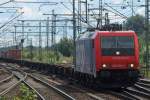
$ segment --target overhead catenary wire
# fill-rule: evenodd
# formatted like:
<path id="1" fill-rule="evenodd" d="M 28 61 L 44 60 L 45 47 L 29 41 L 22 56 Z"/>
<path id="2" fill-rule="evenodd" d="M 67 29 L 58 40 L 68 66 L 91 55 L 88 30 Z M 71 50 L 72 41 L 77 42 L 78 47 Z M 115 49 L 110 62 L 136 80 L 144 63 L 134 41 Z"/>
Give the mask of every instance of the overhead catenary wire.
<path id="1" fill-rule="evenodd" d="M 134 16 L 136 14 L 133 8 L 133 0 L 132 1 L 132 5 L 129 4 L 129 2 L 127 2 L 128 6 L 131 8 L 132 12 L 132 17 L 134 13 Z"/>
<path id="2" fill-rule="evenodd" d="M 8 19 L 8 20 L 12 18 L 17 14 L 15 13 L 19 13 L 17 12 L 18 11 L 14 12 L 13 13 Z M 6 28 L 7 30 L 9 26 L 9 22 L 6 26 L 5 24 Z M 12 24 L 12 23 L 11 22 L 11 24 Z"/>
<path id="3" fill-rule="evenodd" d="M 96 18 L 98 14 L 97 15 L 95 11 L 91 11 L 89 15 L 94 15 L 91 17 L 90 18 L 90 26 L 94 27 L 94 25 L 97 23 L 93 21 L 93 23 L 91 23 L 93 18 L 94 17 L 95 17 L 94 21 Z M 89 27 L 88 23 L 87 25 L 86 22 L 84 12 L 82 16 L 82 14 L 78 15 L 81 16 L 81 19 L 78 19 L 83 21 L 81 22 L 83 22 L 81 26 L 83 27 L 81 28 L 85 28 L 83 29 L 87 28 L 88 25 Z M 114 10 L 108 8 L 107 11 L 108 9 L 111 13 L 111 11 L 115 14 L 122 17 L 122 18 L 126 19 L 127 17 L 126 18 L 127 15 L 121 12 L 123 15 L 120 14 Z M 71 7 L 69 6 L 66 4 L 64 4 L 66 3 L 69 3 L 69 5 L 71 4 L 72 6 L 72 2 L 64 2 L 63 1 L 64 7 L 65 5 L 68 9 L 69 10 L 72 12 L 72 9 L 68 7 Z M 121 5 L 112 5 L 114 6 L 110 6 L 113 7 L 121 7 Z M 103 7 L 109 7 L 107 5 L 103 5 Z M 77 6 L 75 9 L 75 12 L 77 11 Z M 77 17 L 77 14 L 76 13 L 74 14 L 76 14 L 75 19 L 77 19 L 76 15 Z M 112 17 L 113 20 L 113 18 L 116 19 L 119 17 L 114 17 L 116 18 Z M 70 23 L 74 20 L 70 19 Z M 30 3 L 35 3 L 33 2 L 27 2 Z M 70 15 L 68 14 L 69 16 L 73 16 L 70 14 Z M 24 3 L 28 3 L 26 2 L 21 2 Z M 53 26 L 56 27 L 60 27 L 58 26 Z M 71 27 L 73 26 L 69 26 L 67 27 Z M 74 1 L 77 2 L 77 0 Z M 61 4 L 61 2 L 58 3 Z M 58 18 L 57 22 L 59 20 Z M 78 27 L 78 25 L 75 26 Z M 110 13 L 109 16 L 110 18 Z M 35 27 L 37 26 L 32 26 Z M 69 0 L 71 1 L 73 0 Z M 40 3 L 39 1 L 38 3 Z M 85 26 L 83 26 L 84 24 Z M 25 25 L 24 27 L 26 27 Z M 42 25 L 41 27 L 43 27 Z M 126 16 L 123 16 L 124 15 Z M 110 19 L 111 21 L 111 18 Z"/>
<path id="4" fill-rule="evenodd" d="M 12 8 L 16 9 L 20 8 L 21 9 L 23 7 L 16 7 L 12 6 L 14 7 L 7 6 L 9 7 L 6 6 L 2 6 L 4 7 L 0 7 L 0 8 L 4 9 L 3 8 L 7 9 L 5 8 Z"/>
<path id="5" fill-rule="evenodd" d="M 125 18 L 129 18 L 123 14 L 109 5 L 106 3 L 104 4 L 106 5 L 112 9 L 113 10 L 117 12 L 117 13 Z"/>
<path id="6" fill-rule="evenodd" d="M 6 2 L 0 4 L 0 6 L 2 6 L 11 2 L 13 2 L 13 0 L 10 0 Z"/>
<path id="7" fill-rule="evenodd" d="M 0 30 L 2 28 L 11 22 L 15 19 L 19 17 L 23 14 L 23 12 L 21 13 L 15 17 L 5 23 L 1 26 L 0 25 Z"/>
<path id="8" fill-rule="evenodd" d="M 43 3 L 48 4 L 56 4 L 58 2 L 48 2 L 44 1 L 46 2 L 40 1 L 19 1 L 11 0 L 14 1 L 16 3 L 27 3 L 40 4 L 45 4 Z"/>
<path id="9" fill-rule="evenodd" d="M 81 16 L 80 17 L 79 21 L 80 19 L 82 22 L 87 24 L 88 26 L 93 27 L 95 26 L 93 26 L 86 22 L 86 21 L 82 16 L 77 14 L 78 11 L 75 7 L 75 15 Z M 72 10 L 66 6 L 63 2 L 60 3 L 66 8 L 72 12 Z M 72 1 L 71 3 L 70 1 L 71 5 L 73 5 Z"/>

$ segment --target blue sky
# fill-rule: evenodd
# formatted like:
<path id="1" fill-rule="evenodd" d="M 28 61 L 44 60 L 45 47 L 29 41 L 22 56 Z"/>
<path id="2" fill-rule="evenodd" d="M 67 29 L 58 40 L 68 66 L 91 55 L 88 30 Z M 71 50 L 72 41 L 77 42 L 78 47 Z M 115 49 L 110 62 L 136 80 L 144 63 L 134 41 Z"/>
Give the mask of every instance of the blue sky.
<path id="1" fill-rule="evenodd" d="M 40 11 L 39 12 L 39 8 L 41 4 L 33 4 L 17 3 L 9 3 L 3 6 L 9 6 L 13 7 L 11 6 L 18 7 L 23 7 L 23 9 L 25 12 L 23 16 L 20 18 L 29 19 L 37 19 L 44 18 L 46 17 L 41 14 L 44 13 L 51 13 L 51 10 L 54 9 L 55 9 L 56 14 L 57 13 L 71 13 L 71 11 L 69 10 L 60 3 L 61 2 L 66 2 L 65 4 L 68 8 L 72 9 L 71 3 L 69 3 L 73 0 L 56 0 L 58 1 L 54 0 L 15 0 L 18 1 L 37 1 L 37 2 L 39 1 L 48 2 L 46 1 L 51 2 L 57 2 L 60 4 L 54 5 L 48 5 L 42 6 Z M 122 1 L 128 1 L 130 2 L 131 0 L 103 0 L 103 2 L 107 3 L 111 3 L 110 5 L 117 5 L 119 4 L 124 5 L 127 3 Z M 126 7 L 128 8 L 123 10 L 121 9 L 119 8 L 121 7 L 112 7 L 114 8 L 121 12 L 122 13 L 128 16 L 132 15 L 131 14 L 131 9 L 130 7 Z M 5 13 L 0 15 L 0 19 L 4 19 L 0 21 L 0 23 L 3 23 L 5 19 L 8 19 L 12 14 Z M 91 8 L 98 7 L 98 0 L 94 0 L 92 1 L 88 0 L 89 3 L 94 5 L 91 5 Z M 144 8 L 136 8 L 133 10 L 137 13 L 144 15 Z M 134 5 L 137 5 L 144 4 L 144 0 L 140 0 L 142 1 L 139 3 L 136 2 L 139 0 L 133 0 L 134 1 Z M 5 2 L 10 0 L 1 0 L 0 3 L 4 3 Z M 6 9 L 0 9 L 0 11 L 6 11 Z M 77 1 L 79 0 L 75 0 Z M 106 8 L 108 8 L 107 6 Z M 6 17 L 3 17 L 4 16 Z"/>
<path id="2" fill-rule="evenodd" d="M 55 9 L 55 13 L 67 14 L 71 14 L 72 12 L 72 0 L 14 0 L 16 1 L 25 2 L 23 1 L 32 2 L 41 2 L 39 1 L 46 2 L 55 2 L 59 3 L 57 5 L 37 4 L 21 3 L 13 2 L 3 5 L 3 7 L 22 7 L 22 9 L 8 9 L 0 8 L 0 12 L 6 12 L 6 13 L 1 13 L 0 14 L 0 25 L 2 25 L 10 20 L 14 17 L 18 15 L 19 14 L 23 11 L 25 13 L 17 19 L 10 23 L 10 26 L 6 26 L 1 29 L 0 28 L 1 36 L 0 34 L 1 38 L 0 39 L 3 39 L 4 37 L 4 35 L 6 36 L 5 39 L 7 38 L 7 40 L 9 36 L 12 38 L 12 36 L 11 36 L 7 34 L 4 34 L 3 29 L 5 29 L 8 31 L 15 30 L 11 27 L 16 23 L 20 24 L 16 21 L 19 19 L 45 19 L 48 17 L 42 14 L 45 13 L 51 13 L 52 10 Z M 103 0 L 103 3 L 107 3 L 115 9 L 121 13 L 128 17 L 132 15 L 131 4 L 131 2 L 132 0 Z M 115 22 L 120 22 L 120 23 L 125 20 L 126 19 L 124 19 L 120 17 L 115 14 L 111 13 L 108 14 L 110 15 L 109 18 L 110 18 L 112 23 Z M 139 14 L 144 15 L 144 7 L 134 7 L 134 9 L 135 14 Z M 91 5 L 88 7 L 93 8 L 97 8 L 98 6 L 98 1 L 100 0 L 92 0 L 94 1 L 88 0 L 88 3 Z M 138 0 L 133 0 L 133 2 L 134 6 L 136 6 L 143 5 L 145 0 L 140 0 L 142 2 L 137 2 Z M 0 0 L 0 4 L 6 2 L 10 0 L 8 0 Z M 106 6 L 107 5 L 102 5 L 107 9 L 112 10 L 111 8 Z M 127 8 L 125 9 L 121 9 L 121 6 L 125 6 Z M 84 11 L 84 7 L 82 5 L 82 11 Z M 57 38 L 58 41 L 61 35 L 59 37 L 55 37 Z M 97 13 L 99 11 L 94 11 L 94 13 Z M 16 11 L 18 13 L 12 13 Z M 61 29 L 57 30 L 59 31 L 63 30 Z M 103 13 L 107 12 L 108 11 L 104 11 Z M 77 2 L 79 0 L 76 0 L 76 4 Z M 7 12 L 10 12 L 12 12 L 11 13 L 7 13 Z M 64 2 L 63 4 L 60 2 Z M 73 17 L 69 17 L 70 19 Z M 62 24 L 62 25 L 64 24 L 60 23 L 58 24 Z M 126 3 L 129 2 L 129 4 Z M 70 25 L 72 24 L 70 23 L 69 23 Z M 83 24 L 83 25 L 87 26 L 84 24 Z M 59 33 L 62 34 L 62 32 Z M 92 18 L 94 17 L 89 17 Z M 45 40 L 43 43 L 44 44 Z M 83 1 L 85 0 L 81 0 Z M 0 7 L 2 7 L 1 5 Z M 92 13 L 91 11 L 90 13 Z M 69 32 L 71 32 L 70 30 Z M 70 35 L 71 37 L 71 34 Z"/>

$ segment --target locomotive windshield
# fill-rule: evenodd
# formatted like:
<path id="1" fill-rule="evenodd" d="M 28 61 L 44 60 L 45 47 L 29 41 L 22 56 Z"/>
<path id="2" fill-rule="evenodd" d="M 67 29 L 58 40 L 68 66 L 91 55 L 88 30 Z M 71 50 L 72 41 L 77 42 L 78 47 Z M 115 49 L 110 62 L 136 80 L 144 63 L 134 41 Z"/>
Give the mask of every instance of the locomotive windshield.
<path id="1" fill-rule="evenodd" d="M 108 36 L 104 36 L 102 37 L 101 38 L 101 42 L 102 54 L 107 56 L 112 55 L 116 55 L 115 52 L 119 51 L 120 53 L 120 55 L 134 55 L 134 38 L 130 36 L 110 36 L 112 37 Z"/>
<path id="2" fill-rule="evenodd" d="M 117 42 L 117 47 L 120 48 L 134 48 L 134 41 L 133 37 L 118 37 Z"/>

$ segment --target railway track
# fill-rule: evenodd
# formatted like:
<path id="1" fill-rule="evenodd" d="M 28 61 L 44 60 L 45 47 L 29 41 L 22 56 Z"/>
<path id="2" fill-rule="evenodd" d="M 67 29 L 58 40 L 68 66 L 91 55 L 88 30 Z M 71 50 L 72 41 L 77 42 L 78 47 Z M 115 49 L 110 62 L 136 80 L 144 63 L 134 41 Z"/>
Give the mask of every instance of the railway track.
<path id="1" fill-rule="evenodd" d="M 42 98 L 45 98 L 45 100 L 55 100 L 53 99 L 58 100 L 75 100 L 75 99 L 66 93 L 55 87 L 40 79 L 30 74 L 30 76 L 28 73 L 28 77 L 25 81 L 29 84 L 44 97 Z"/>
<path id="2" fill-rule="evenodd" d="M 97 92 L 92 91 L 88 89 L 87 91 L 87 89 L 76 85 L 76 86 L 73 85 L 68 83 L 64 83 L 64 81 L 60 80 L 56 77 L 55 78 L 51 76 L 44 75 L 35 71 L 32 71 L 28 69 L 24 68 L 21 70 L 24 70 L 28 72 L 30 72 L 33 74 L 31 75 L 37 76 L 42 80 L 46 81 L 48 83 L 56 86 L 64 91 L 68 94 L 75 98 L 77 100 L 86 100 L 84 99 L 89 100 L 106 100 L 104 99 L 110 100 L 108 99 L 112 100 L 110 99 L 115 100 L 115 99 L 119 100 L 120 99 L 113 96 L 106 93 L 102 93 L 102 90 L 100 93 L 99 91 Z"/>
<path id="3" fill-rule="evenodd" d="M 5 82 L 9 81 L 13 78 L 13 74 L 9 75 L 11 76 L 6 77 L 1 80 L 0 79 L 0 84 L 4 83 Z"/>
<path id="4" fill-rule="evenodd" d="M 51 85 L 50 85 L 47 83 L 34 76 L 30 75 L 32 74 L 27 74 L 27 73 L 16 68 L 11 66 L 10 66 L 6 69 L 9 69 L 9 72 L 10 70 L 13 74 L 14 75 L 19 79 L 21 80 L 19 82 L 17 85 L 19 85 L 19 83 L 24 83 L 25 84 L 32 90 L 35 91 L 36 95 L 37 93 L 38 99 L 39 100 L 55 100 L 53 99 L 58 100 L 75 100 L 74 98 L 64 92 L 57 88 Z M 8 91 L 4 94 L 3 95 L 7 94 L 10 90 L 11 92 L 10 88 L 9 91 Z M 14 88 L 16 86 L 15 84 Z"/>
<path id="5" fill-rule="evenodd" d="M 67 91 L 68 91 L 68 87 L 69 88 L 72 88 L 69 90 L 75 90 L 73 91 L 69 91 L 70 93 L 70 95 L 75 95 L 77 100 L 81 100 L 79 99 L 83 100 L 83 99 L 85 95 L 87 100 L 89 96 L 91 99 L 88 100 L 94 100 L 92 99 L 97 100 L 112 100 L 110 99 L 117 100 L 121 100 L 119 99 L 123 100 L 121 99 L 130 100 L 143 100 L 143 98 L 130 93 L 130 92 L 125 89 L 118 91 L 102 90 L 101 92 L 101 90 L 96 92 L 94 91 L 87 92 L 87 91 L 82 89 L 82 90 L 74 86 L 71 86 L 67 85 L 69 86 L 64 86 L 63 89 Z M 61 85 L 60 83 L 55 81 L 56 80 L 46 78 L 46 76 L 42 77 L 40 77 L 42 76 L 38 74 L 37 76 L 39 76 L 39 78 L 44 78 L 46 81 L 50 83 L 50 81 L 53 85 L 53 83 L 58 85 L 61 86 Z M 77 92 L 81 94 L 78 95 L 82 95 L 83 98 L 81 99 L 82 98 L 77 98 L 78 97 L 80 97 L 76 94 L 75 93 L 75 92 L 79 91 Z M 71 93 L 74 92 L 74 94 Z"/>
<path id="6" fill-rule="evenodd" d="M 9 72 L 13 74 L 9 77 L 1 81 L 1 83 L 0 88 L 1 86 L 0 96 L 4 96 L 5 95 L 9 92 L 11 91 L 22 82 L 23 78 L 24 80 L 26 76 L 23 76 L 21 73 L 19 76 L 19 72 L 12 70 L 11 72 L 10 69 L 7 67 L 4 68 Z"/>
<path id="7" fill-rule="evenodd" d="M 67 83 L 62 82 L 62 80 L 60 81 L 59 79 L 59 81 L 55 78 L 53 77 L 52 81 L 51 79 L 50 79 L 45 75 L 41 74 L 36 71 L 33 71 L 32 69 L 32 71 L 27 68 L 20 68 L 23 70 L 31 74 L 33 75 L 31 76 L 39 77 L 37 78 L 45 81 L 45 82 L 51 85 L 55 86 L 60 89 L 64 91 L 68 94 L 75 98 L 77 100 L 86 100 L 84 99 L 91 100 L 105 100 L 101 97 L 102 95 L 104 95 L 102 96 L 106 98 L 105 94 L 97 95 L 96 95 L 93 93 L 88 92 L 80 88 L 74 86 Z"/>
<path id="8" fill-rule="evenodd" d="M 139 82 L 146 84 L 150 84 L 150 79 L 140 79 Z"/>
<path id="9" fill-rule="evenodd" d="M 118 91 L 119 90 L 115 91 L 117 90 L 104 90 L 104 92 L 100 91 L 100 93 L 93 93 L 95 94 L 91 93 L 86 93 L 88 94 L 97 100 L 102 100 L 100 99 L 106 100 L 104 99 L 108 100 L 109 97 L 109 99 L 114 97 L 111 97 L 112 95 L 117 97 L 115 99 L 119 100 L 117 99 L 130 100 L 149 100 L 150 96 L 150 94 L 147 93 L 148 89 L 147 91 L 143 91 L 143 92 L 136 88 L 137 85 L 133 86 L 135 87 L 131 87 L 126 89 L 122 89 Z M 110 93 L 111 96 L 110 97 L 108 96 Z"/>
<path id="10" fill-rule="evenodd" d="M 111 94 L 116 96 L 124 100 L 139 100 L 138 97 L 135 96 L 128 92 L 124 90 L 116 91 L 117 90 L 113 91 L 107 91 L 108 94 Z"/>
<path id="11" fill-rule="evenodd" d="M 37 76 L 41 79 L 45 81 L 50 84 L 54 85 L 64 91 L 68 94 L 75 98 L 77 100 L 86 100 L 84 99 L 89 100 L 106 100 L 103 98 L 106 98 L 106 94 L 98 93 L 97 94 L 93 92 L 93 94 L 90 90 L 90 93 L 88 89 L 88 91 L 85 89 L 78 87 L 75 86 L 70 84 L 57 81 L 56 82 L 57 79 L 56 78 L 54 79 L 55 78 L 51 79 L 47 78 L 45 75 L 41 75 L 36 73 L 36 75 L 34 72 L 34 76 Z M 111 96 L 107 97 L 107 99 L 112 97 L 109 97 Z M 97 95 L 100 94 L 102 95 Z"/>
<path id="12" fill-rule="evenodd" d="M 117 90 L 117 92 L 115 91 L 111 92 L 115 95 L 117 95 L 125 99 L 134 100 L 149 100 L 150 98 L 150 81 L 145 79 L 140 79 L 139 82 L 138 82 L 132 87 L 128 87 L 130 88 L 123 89 L 118 92 Z"/>
<path id="13" fill-rule="evenodd" d="M 46 79 L 42 77 L 40 76 L 42 75 L 36 74 L 38 75 L 32 74 L 28 74 L 28 76 L 25 81 L 30 85 L 35 89 L 37 89 L 38 92 L 38 89 L 41 91 L 43 91 L 43 90 L 39 89 L 40 88 L 38 87 L 32 86 L 34 84 L 32 83 L 36 84 L 34 83 L 37 82 L 35 83 L 41 83 L 40 81 L 44 82 L 49 85 L 49 84 L 51 85 L 55 85 L 53 86 L 57 85 L 59 89 L 60 87 L 62 91 L 63 89 L 70 97 L 74 97 L 76 98 L 75 99 L 80 100 L 80 99 L 82 100 L 86 98 L 91 98 L 88 100 L 103 100 L 107 99 L 108 100 L 108 95 L 114 96 L 118 99 L 133 100 L 149 100 L 150 96 L 148 95 L 150 95 L 148 91 L 149 90 L 145 88 L 149 88 L 149 82 L 143 82 L 143 80 L 136 83 L 134 87 L 126 88 L 128 89 L 123 89 L 119 91 L 111 91 L 113 90 L 103 92 L 103 93 L 105 96 L 102 95 L 102 93 L 92 93 L 85 91 L 81 89 L 76 89 L 76 87 L 72 86 L 74 87 L 69 87 L 70 89 L 69 91 L 64 89 L 68 88 L 68 86 L 66 86 L 62 88 L 60 83 L 55 81 L 55 80 L 51 79 L 53 80 L 47 80 L 46 82 Z M 41 94 L 42 94 L 43 98 L 44 98 L 44 94 L 43 94 L 41 93 L 44 93 L 45 92 L 43 92 L 38 94 Z M 47 100 L 48 96 L 49 95 L 45 95 L 46 100 Z M 79 97 L 79 95 L 81 96 L 82 94 L 82 97 Z M 42 88 L 43 83 L 42 85 L 40 85 Z M 70 90 L 74 90 L 75 91 L 70 91 Z M 21 70 L 25 71 L 22 69 L 21 69 Z M 44 87 L 46 87 L 45 85 Z M 74 99 L 74 98 L 71 98 L 73 99 Z M 34 81 L 33 83 L 34 80 L 35 82 Z"/>
<path id="14" fill-rule="evenodd" d="M 12 76 L 12 73 L 10 73 L 4 69 L 2 68 L 4 67 L 0 66 L 0 83 L 4 83 L 2 82 L 6 80 L 6 82 L 9 78 L 10 80 Z"/>
<path id="15" fill-rule="evenodd" d="M 1 95 L 4 96 L 9 99 L 12 97 L 8 95 L 15 94 L 11 92 L 14 90 L 17 91 L 15 88 L 16 88 L 22 83 L 24 83 L 28 88 L 29 86 L 29 89 L 34 91 L 36 93 L 37 97 L 38 100 L 45 100 L 43 96 L 41 95 L 39 94 L 41 93 L 39 93 L 30 85 L 25 81 L 27 79 L 28 75 L 28 74 L 24 72 L 19 70 L 16 68 L 8 66 L 9 67 L 5 67 L 8 71 L 13 73 L 13 75 L 19 80 L 15 85 L 14 84 L 12 88 L 8 89 L 8 91 L 7 91 L 3 94 Z"/>
<path id="16" fill-rule="evenodd" d="M 141 92 L 139 93 L 137 94 L 140 95 L 146 98 L 150 99 L 150 80 L 146 79 L 141 79 L 135 84 L 134 88 L 139 91 Z"/>
<path id="17" fill-rule="evenodd" d="M 84 99 L 91 100 L 104 100 L 102 98 L 90 93 L 86 93 L 86 92 L 80 89 L 73 87 L 68 86 L 68 84 L 63 84 L 60 82 L 53 81 L 48 79 L 48 78 L 45 77 L 47 76 L 42 75 L 35 73 L 37 74 L 34 73 L 33 75 L 33 71 L 26 70 L 26 72 L 29 72 L 27 73 L 31 72 L 29 75 L 33 77 L 34 79 L 34 77 L 38 77 L 38 80 L 43 80 L 45 84 L 46 82 L 47 85 L 54 86 L 55 86 L 55 88 L 65 91 L 67 94 L 67 95 L 71 95 L 70 96 L 75 98 L 77 100 L 86 100 Z M 37 78 L 36 79 L 37 81 Z"/>
<path id="18" fill-rule="evenodd" d="M 0 81 L 0 96 L 2 96 L 6 94 L 7 93 L 16 86 L 20 83 L 16 77 L 14 77 L 14 74 L 8 70 L 7 69 L 5 70 L 6 69 L 2 67 L 5 65 L 2 64 L 1 66 L 3 66 L 0 68 L 4 70 L 8 72 L 6 73 L 10 73 L 10 76 L 9 76 L 4 79 Z"/>
<path id="19" fill-rule="evenodd" d="M 145 81 L 140 81 L 135 84 L 139 85 L 144 88 L 143 89 L 145 89 L 147 93 L 147 92 L 150 93 L 150 92 L 149 92 L 150 90 L 149 89 L 150 89 L 150 82 L 149 81 L 146 81 L 146 82 Z M 145 88 L 146 88 L 146 89 Z M 147 90 L 148 90 L 148 91 Z"/>
<path id="20" fill-rule="evenodd" d="M 77 97 L 80 97 L 77 95 L 82 95 L 84 97 L 85 95 L 88 100 L 88 97 L 91 97 L 91 99 L 93 98 L 95 100 L 104 100 L 110 98 L 108 99 L 112 98 L 111 96 L 114 95 L 112 96 L 116 96 L 115 100 L 116 99 L 118 99 L 122 98 L 120 99 L 133 100 L 139 100 L 148 99 L 146 98 L 142 94 L 140 95 L 135 95 L 138 94 L 138 91 L 134 91 L 134 89 L 130 88 L 132 89 L 128 88 L 130 89 L 123 89 L 120 91 L 104 91 L 103 94 L 101 90 L 100 92 L 102 93 L 92 93 L 79 89 L 75 89 L 77 88 L 73 86 L 71 87 L 66 86 L 62 88 L 64 89 L 62 90 L 64 90 L 69 94 L 73 96 L 76 96 L 76 99 L 82 99 Z M 61 86 L 60 83 L 55 81 L 55 77 L 54 79 L 54 81 L 52 77 L 52 80 L 49 79 L 46 81 L 53 84 L 54 83 L 60 86 Z M 68 90 L 65 89 L 68 88 L 73 88 L 69 90 L 73 90 L 75 91 L 71 91 L 67 92 Z M 82 91 L 83 92 L 79 94 L 75 94 L 75 92 L 77 92 L 78 90 L 78 93 Z M 38 74 L 37 76 L 39 76 L 39 78 L 42 78 L 41 75 Z M 74 92 L 74 94 L 71 93 Z M 112 95 L 110 96 L 108 96 L 108 95 Z M 33 70 L 32 72 L 34 72 Z M 46 77 L 45 75 L 44 77 Z"/>

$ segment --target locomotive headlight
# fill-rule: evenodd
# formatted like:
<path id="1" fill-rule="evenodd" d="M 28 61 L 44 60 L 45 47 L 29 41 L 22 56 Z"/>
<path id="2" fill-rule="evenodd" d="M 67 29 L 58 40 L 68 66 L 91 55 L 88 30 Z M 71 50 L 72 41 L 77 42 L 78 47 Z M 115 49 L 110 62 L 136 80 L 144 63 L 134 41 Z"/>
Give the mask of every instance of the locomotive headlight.
<path id="1" fill-rule="evenodd" d="M 130 64 L 130 67 L 133 68 L 134 66 L 134 64 Z"/>
<path id="2" fill-rule="evenodd" d="M 120 55 L 120 52 L 118 51 L 117 50 L 116 55 Z"/>
<path id="3" fill-rule="evenodd" d="M 103 64 L 102 67 L 105 68 L 108 66 L 105 64 Z"/>

